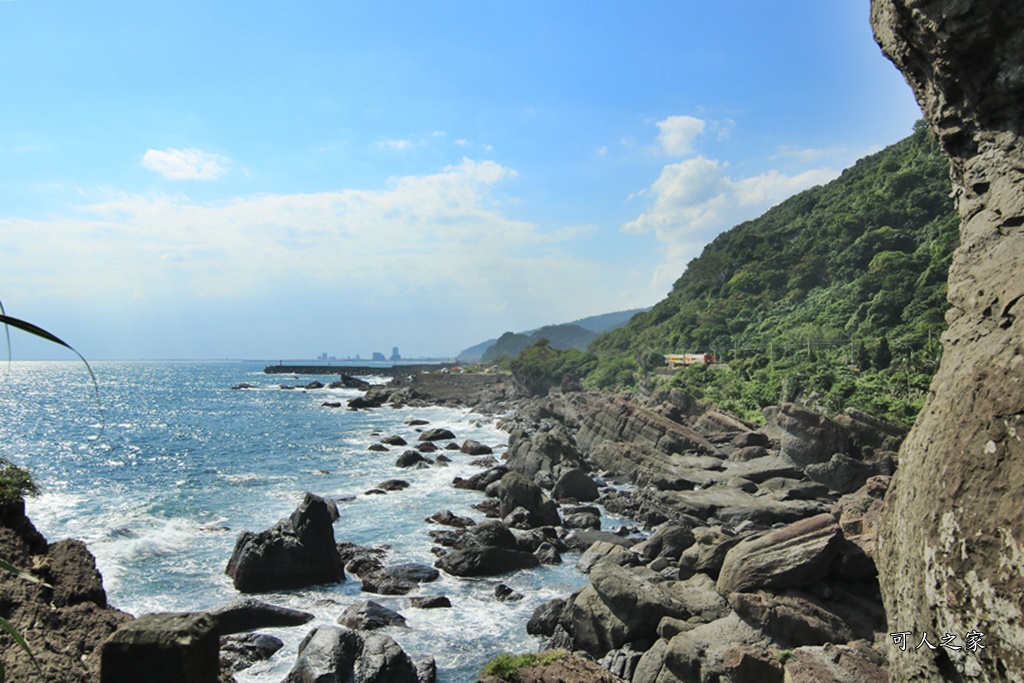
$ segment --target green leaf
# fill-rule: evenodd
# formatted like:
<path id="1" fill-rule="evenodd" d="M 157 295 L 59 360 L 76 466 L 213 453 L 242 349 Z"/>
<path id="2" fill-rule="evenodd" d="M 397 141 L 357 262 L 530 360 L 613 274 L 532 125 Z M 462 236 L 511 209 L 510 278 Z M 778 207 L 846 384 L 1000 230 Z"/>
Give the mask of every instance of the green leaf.
<path id="1" fill-rule="evenodd" d="M 102 405 L 99 392 L 98 382 L 92 368 L 83 356 L 69 344 L 50 332 L 30 322 L 9 316 L 2 312 L 2 304 L 0 304 L 0 324 L 3 324 L 8 335 L 8 351 L 10 355 L 9 327 L 14 327 L 30 334 L 66 348 L 75 353 L 85 366 L 92 381 L 97 402 L 100 407 L 102 423 Z"/>
<path id="2" fill-rule="evenodd" d="M 28 581 L 39 584 L 46 587 L 52 588 L 52 586 L 41 579 L 11 564 L 5 560 L 0 559 L 0 569 L 4 570 L 21 578 Z"/>

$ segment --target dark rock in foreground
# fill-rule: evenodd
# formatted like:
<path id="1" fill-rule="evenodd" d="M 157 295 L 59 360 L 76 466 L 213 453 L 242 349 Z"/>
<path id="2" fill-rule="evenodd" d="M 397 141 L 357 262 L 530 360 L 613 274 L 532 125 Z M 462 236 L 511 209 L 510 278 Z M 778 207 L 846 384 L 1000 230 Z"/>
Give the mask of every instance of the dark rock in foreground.
<path id="1" fill-rule="evenodd" d="M 391 637 L 382 634 L 364 635 L 348 629 L 327 626 L 315 629 L 309 633 L 300 645 L 298 660 L 282 683 L 329 683 L 333 682 L 372 683 L 434 683 L 432 658 L 418 666 Z"/>
<path id="2" fill-rule="evenodd" d="M 144 680 L 153 683 L 180 683 L 184 681 L 199 683 L 216 683 L 220 674 L 219 653 L 220 644 L 214 621 L 207 615 L 200 613 L 145 614 L 116 631 L 102 647 L 101 683 L 137 683 Z"/>

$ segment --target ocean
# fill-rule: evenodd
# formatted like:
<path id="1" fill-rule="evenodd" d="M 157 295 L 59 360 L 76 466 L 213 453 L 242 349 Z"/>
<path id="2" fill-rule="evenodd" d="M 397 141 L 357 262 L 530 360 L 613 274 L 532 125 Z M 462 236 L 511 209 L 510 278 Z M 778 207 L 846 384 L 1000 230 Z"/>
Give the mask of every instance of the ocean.
<path id="1" fill-rule="evenodd" d="M 472 438 L 503 452 L 508 435 L 496 428 L 495 419 L 464 410 L 435 407 L 349 411 L 320 405 L 361 395 L 357 390 L 283 390 L 279 384 L 300 385 L 330 377 L 263 375 L 264 362 L 93 362 L 100 396 L 81 362 L 15 362 L 2 369 L 0 388 L 0 455 L 29 469 L 43 492 L 27 502 L 29 516 L 49 541 L 75 537 L 86 542 L 97 560 L 111 604 L 130 613 L 207 610 L 240 597 L 223 571 L 240 532 L 264 530 L 296 508 L 306 491 L 339 500 L 340 519 L 335 523 L 335 540 L 389 548 L 388 562 L 434 562 L 428 530 L 440 528 L 424 519 L 444 509 L 481 521 L 484 515 L 471 507 L 483 494 L 454 488 L 451 479 L 480 472 L 468 456 L 453 453 L 450 466 L 416 470 L 398 469 L 393 463 L 404 447 L 376 453 L 367 448 L 384 436 L 397 434 L 414 444 L 417 434 L 407 421 L 416 418 L 453 431 L 459 443 Z M 564 563 L 487 579 L 460 579 L 445 575 L 413 595 L 447 594 L 452 609 L 410 609 L 407 598 L 362 594 L 357 577 L 336 585 L 262 595 L 260 599 L 315 613 L 316 621 L 305 627 L 266 630 L 286 643 L 274 658 L 235 675 L 240 682 L 281 681 L 294 662 L 299 642 L 314 624 L 333 624 L 347 605 L 369 598 L 403 613 L 410 627 L 385 629 L 410 655 L 434 654 L 440 683 L 472 682 L 482 666 L 500 652 L 534 652 L 543 641 L 527 634 L 524 627 L 536 606 L 555 597 L 565 597 L 586 581 L 574 568 L 576 556 L 566 553 Z M 382 496 L 363 493 L 391 477 L 410 481 L 410 488 Z M 492 593 L 500 581 L 526 596 L 520 603 L 497 602 Z M 605 529 L 626 522 L 605 516 Z M 244 381 L 256 389 L 231 390 Z"/>

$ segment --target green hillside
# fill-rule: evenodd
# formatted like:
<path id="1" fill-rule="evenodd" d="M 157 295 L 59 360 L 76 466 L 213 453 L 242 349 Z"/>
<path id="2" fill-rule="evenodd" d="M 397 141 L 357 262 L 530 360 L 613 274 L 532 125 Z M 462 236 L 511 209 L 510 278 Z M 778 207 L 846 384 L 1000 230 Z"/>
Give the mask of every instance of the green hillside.
<path id="1" fill-rule="evenodd" d="M 938 361 L 938 338 L 944 328 L 946 277 L 958 237 L 958 218 L 951 201 L 948 165 L 922 123 L 909 138 L 861 160 L 829 184 L 802 192 L 765 213 L 718 236 L 687 268 L 664 300 L 617 330 L 601 336 L 590 345 L 598 365 L 585 379 L 590 386 L 627 385 L 662 364 L 662 354 L 712 351 L 728 368 L 684 368 L 670 380 L 723 407 L 755 420 L 763 406 L 798 398 L 837 410 L 852 405 L 907 424 L 915 417 Z"/>

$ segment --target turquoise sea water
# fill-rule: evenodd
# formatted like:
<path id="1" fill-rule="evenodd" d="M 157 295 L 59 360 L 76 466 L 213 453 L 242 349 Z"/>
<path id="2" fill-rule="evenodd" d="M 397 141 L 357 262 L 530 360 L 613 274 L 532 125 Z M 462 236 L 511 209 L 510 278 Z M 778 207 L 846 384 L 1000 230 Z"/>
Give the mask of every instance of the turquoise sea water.
<path id="1" fill-rule="evenodd" d="M 451 479 L 480 471 L 456 451 L 450 466 L 408 471 L 393 467 L 402 447 L 383 454 L 366 450 L 383 435 L 398 434 L 413 444 L 417 432 L 405 422 L 416 417 L 453 430 L 459 442 L 470 437 L 503 451 L 508 435 L 496 428 L 493 418 L 447 408 L 387 408 L 358 412 L 322 407 L 323 401 L 343 401 L 360 394 L 353 390 L 281 390 L 279 383 L 304 384 L 314 379 L 262 374 L 263 363 L 219 362 L 98 362 L 93 365 L 99 384 L 99 402 L 84 366 L 74 362 L 13 362 L 0 383 L 0 454 L 30 469 L 44 492 L 28 502 L 29 515 L 50 542 L 69 537 L 83 539 L 96 557 L 112 605 L 131 613 L 209 609 L 239 597 L 223 570 L 241 530 L 263 530 L 292 511 L 307 491 L 342 500 L 335 535 L 338 541 L 390 546 L 389 561 L 434 563 L 425 517 L 444 509 L 481 520 L 482 514 L 471 508 L 483 494 L 452 488 Z M 331 624 L 350 603 L 369 598 L 402 612 L 411 628 L 386 630 L 412 655 L 434 654 L 442 683 L 470 682 L 483 664 L 501 651 L 534 651 L 541 642 L 524 631 L 534 607 L 554 597 L 564 597 L 586 580 L 574 570 L 575 557 L 567 554 L 565 563 L 490 579 L 466 580 L 446 576 L 421 588 L 420 595 L 443 593 L 451 598 L 453 609 L 423 610 L 409 608 L 407 598 L 366 595 L 355 578 L 334 586 L 262 596 L 265 600 L 313 612 L 318 623 Z M 287 645 L 273 660 L 236 675 L 239 681 L 280 681 L 289 669 L 307 627 L 271 631 Z M 406 479 L 412 487 L 380 497 L 362 493 L 388 478 Z M 499 603 L 491 596 L 499 580 L 528 596 L 520 603 Z M 242 381 L 258 386 L 251 390 L 230 390 Z"/>

